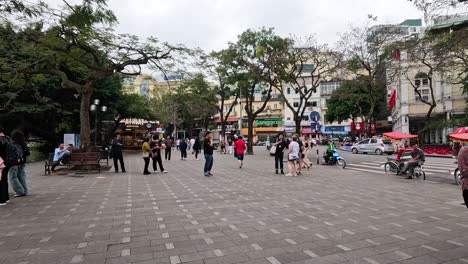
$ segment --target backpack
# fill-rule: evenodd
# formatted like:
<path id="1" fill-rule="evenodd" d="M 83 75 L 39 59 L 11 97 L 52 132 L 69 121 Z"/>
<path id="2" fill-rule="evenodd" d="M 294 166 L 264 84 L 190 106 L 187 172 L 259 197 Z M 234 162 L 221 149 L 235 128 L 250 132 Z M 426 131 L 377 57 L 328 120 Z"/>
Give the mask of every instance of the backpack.
<path id="1" fill-rule="evenodd" d="M 23 150 L 21 146 L 13 142 L 9 142 L 6 146 L 5 150 L 6 156 L 5 154 L 5 159 L 4 161 L 6 165 L 10 167 L 22 164 L 24 160 L 23 151 Z"/>

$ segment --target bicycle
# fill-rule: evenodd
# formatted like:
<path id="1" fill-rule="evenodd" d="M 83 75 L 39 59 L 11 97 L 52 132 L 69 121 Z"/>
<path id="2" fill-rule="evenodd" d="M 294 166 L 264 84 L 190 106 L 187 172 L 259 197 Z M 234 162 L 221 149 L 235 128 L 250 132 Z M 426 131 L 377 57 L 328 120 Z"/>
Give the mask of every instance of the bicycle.
<path id="1" fill-rule="evenodd" d="M 395 159 L 387 158 L 388 161 L 384 164 L 384 169 L 386 174 L 390 174 L 390 173 L 398 175 L 402 173 L 403 164 L 405 164 L 403 162 Z M 424 161 L 419 161 L 417 165 L 415 166 L 411 166 L 409 169 L 409 175 L 415 177 L 419 178 L 422 176 L 423 179 L 426 180 L 426 176 L 423 165 L 424 165 Z"/>

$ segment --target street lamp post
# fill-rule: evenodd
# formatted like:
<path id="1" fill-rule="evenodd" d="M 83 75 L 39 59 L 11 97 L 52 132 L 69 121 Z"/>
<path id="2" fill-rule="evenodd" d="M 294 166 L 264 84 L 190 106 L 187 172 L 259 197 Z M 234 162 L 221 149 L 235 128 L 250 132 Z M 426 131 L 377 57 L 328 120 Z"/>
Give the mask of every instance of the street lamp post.
<path id="1" fill-rule="evenodd" d="M 98 125 L 98 113 L 101 112 L 106 112 L 107 110 L 107 106 L 101 106 L 101 108 L 98 108 L 100 101 L 99 99 L 95 99 L 90 107 L 90 111 L 95 113 L 95 128 L 94 141 L 94 145 L 95 147 L 97 143 Z"/>
<path id="2" fill-rule="evenodd" d="M 238 125 L 239 129 L 238 128 L 240 135 L 242 132 L 242 122 L 243 114 L 242 109 L 243 111 L 242 106 L 242 89 L 239 87 L 238 86 L 239 90 L 239 103 L 240 101 L 239 105 L 240 109 L 239 108 L 240 113 L 240 117 L 238 121 Z"/>

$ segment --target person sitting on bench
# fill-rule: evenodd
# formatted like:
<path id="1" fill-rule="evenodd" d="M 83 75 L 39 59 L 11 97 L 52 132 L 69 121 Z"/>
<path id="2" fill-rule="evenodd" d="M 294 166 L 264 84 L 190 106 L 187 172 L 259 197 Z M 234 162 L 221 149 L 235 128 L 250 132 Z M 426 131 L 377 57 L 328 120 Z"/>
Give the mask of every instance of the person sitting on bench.
<path id="1" fill-rule="evenodd" d="M 54 152 L 53 163 L 51 170 L 54 172 L 56 166 L 61 165 L 63 165 L 69 161 L 71 153 L 68 149 L 70 147 L 68 146 L 65 148 L 63 143 L 61 143 L 58 148 L 56 148 Z"/>

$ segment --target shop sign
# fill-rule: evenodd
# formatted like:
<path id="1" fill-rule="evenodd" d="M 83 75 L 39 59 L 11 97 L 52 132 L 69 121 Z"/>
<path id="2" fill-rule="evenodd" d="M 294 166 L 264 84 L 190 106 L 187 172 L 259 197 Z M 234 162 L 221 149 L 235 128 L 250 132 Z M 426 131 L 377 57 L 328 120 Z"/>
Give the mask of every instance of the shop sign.
<path id="1" fill-rule="evenodd" d="M 257 120 L 256 123 L 257 126 L 265 126 L 270 127 L 276 125 L 283 125 L 284 123 L 284 121 L 282 120 Z"/>

